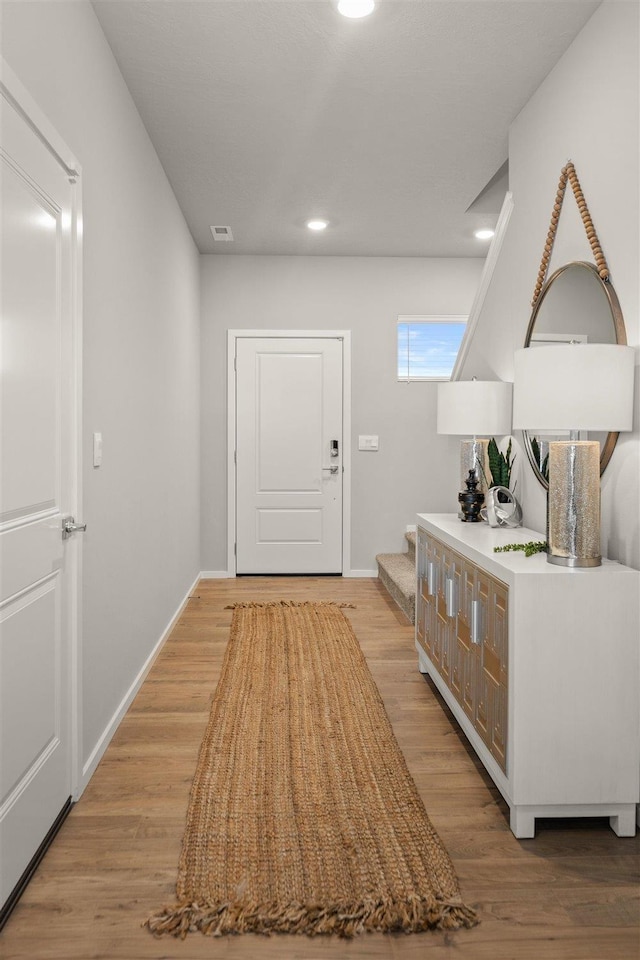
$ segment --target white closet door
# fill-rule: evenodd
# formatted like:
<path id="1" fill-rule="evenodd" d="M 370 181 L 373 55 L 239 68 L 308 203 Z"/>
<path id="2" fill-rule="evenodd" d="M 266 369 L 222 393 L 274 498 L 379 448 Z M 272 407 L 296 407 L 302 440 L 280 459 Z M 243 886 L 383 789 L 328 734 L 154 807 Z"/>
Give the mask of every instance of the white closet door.
<path id="1" fill-rule="evenodd" d="M 75 418 L 73 312 L 73 191 L 66 172 L 12 103 L 2 97 L 1 172 L 2 249 L 0 429 L 0 905 L 6 901 L 71 794 L 71 625 L 75 610 L 69 569 L 71 542 L 62 539 L 62 518 L 72 502 L 75 455 Z"/>

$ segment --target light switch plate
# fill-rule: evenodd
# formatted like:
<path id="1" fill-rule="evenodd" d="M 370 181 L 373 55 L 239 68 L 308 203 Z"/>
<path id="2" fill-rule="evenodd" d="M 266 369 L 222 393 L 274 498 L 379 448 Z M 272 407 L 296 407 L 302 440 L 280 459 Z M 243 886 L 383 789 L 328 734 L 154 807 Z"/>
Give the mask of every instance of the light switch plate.
<path id="1" fill-rule="evenodd" d="M 93 435 L 93 467 L 100 467 L 102 463 L 102 434 L 96 431 Z"/>
<path id="2" fill-rule="evenodd" d="M 358 440 L 358 449 L 361 451 L 378 451 L 379 445 L 379 439 L 377 435 L 359 435 Z"/>

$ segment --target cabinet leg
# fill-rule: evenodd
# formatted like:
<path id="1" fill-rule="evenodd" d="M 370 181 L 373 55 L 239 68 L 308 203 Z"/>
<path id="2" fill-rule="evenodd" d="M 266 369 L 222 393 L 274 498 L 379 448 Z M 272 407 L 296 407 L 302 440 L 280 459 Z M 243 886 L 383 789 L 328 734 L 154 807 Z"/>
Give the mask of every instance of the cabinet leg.
<path id="1" fill-rule="evenodd" d="M 624 837 L 634 837 L 636 832 L 635 813 L 635 805 L 628 804 L 619 813 L 609 818 L 611 828 L 617 836 Z"/>
<path id="2" fill-rule="evenodd" d="M 428 673 L 428 668 L 426 660 L 422 650 L 417 641 L 416 642 L 416 646 L 418 654 L 418 666 L 419 672 L 426 676 Z"/>
<path id="3" fill-rule="evenodd" d="M 512 806 L 510 812 L 510 827 L 515 837 L 521 839 L 535 837 L 535 816 L 528 808 L 524 807 Z"/>

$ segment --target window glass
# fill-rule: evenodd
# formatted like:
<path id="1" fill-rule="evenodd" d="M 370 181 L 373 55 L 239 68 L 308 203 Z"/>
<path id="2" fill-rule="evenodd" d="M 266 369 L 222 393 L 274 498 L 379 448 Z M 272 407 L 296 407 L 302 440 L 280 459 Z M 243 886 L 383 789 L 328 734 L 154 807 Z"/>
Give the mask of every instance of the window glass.
<path id="1" fill-rule="evenodd" d="M 398 321 L 397 336 L 397 376 L 399 380 L 449 380 L 455 363 L 465 330 L 467 317 L 423 317 L 406 319 L 402 318 Z"/>

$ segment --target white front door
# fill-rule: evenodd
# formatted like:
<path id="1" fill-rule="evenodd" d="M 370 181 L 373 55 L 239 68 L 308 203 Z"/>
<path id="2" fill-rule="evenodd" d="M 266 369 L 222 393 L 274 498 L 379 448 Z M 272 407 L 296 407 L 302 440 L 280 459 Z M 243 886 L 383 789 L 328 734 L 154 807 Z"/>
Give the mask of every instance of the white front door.
<path id="1" fill-rule="evenodd" d="M 2 260 L 0 387 L 0 848 L 0 907 L 6 902 L 72 792 L 71 643 L 74 615 L 72 565 L 78 563 L 73 540 L 62 540 L 62 517 L 72 509 L 76 490 L 75 352 L 74 329 L 75 225 L 74 192 L 68 173 L 3 91 L 1 168 Z"/>
<path id="2" fill-rule="evenodd" d="M 343 457 L 343 340 L 336 338 L 237 338 L 236 343 L 236 569 L 238 574 L 340 574 L 342 570 Z"/>

